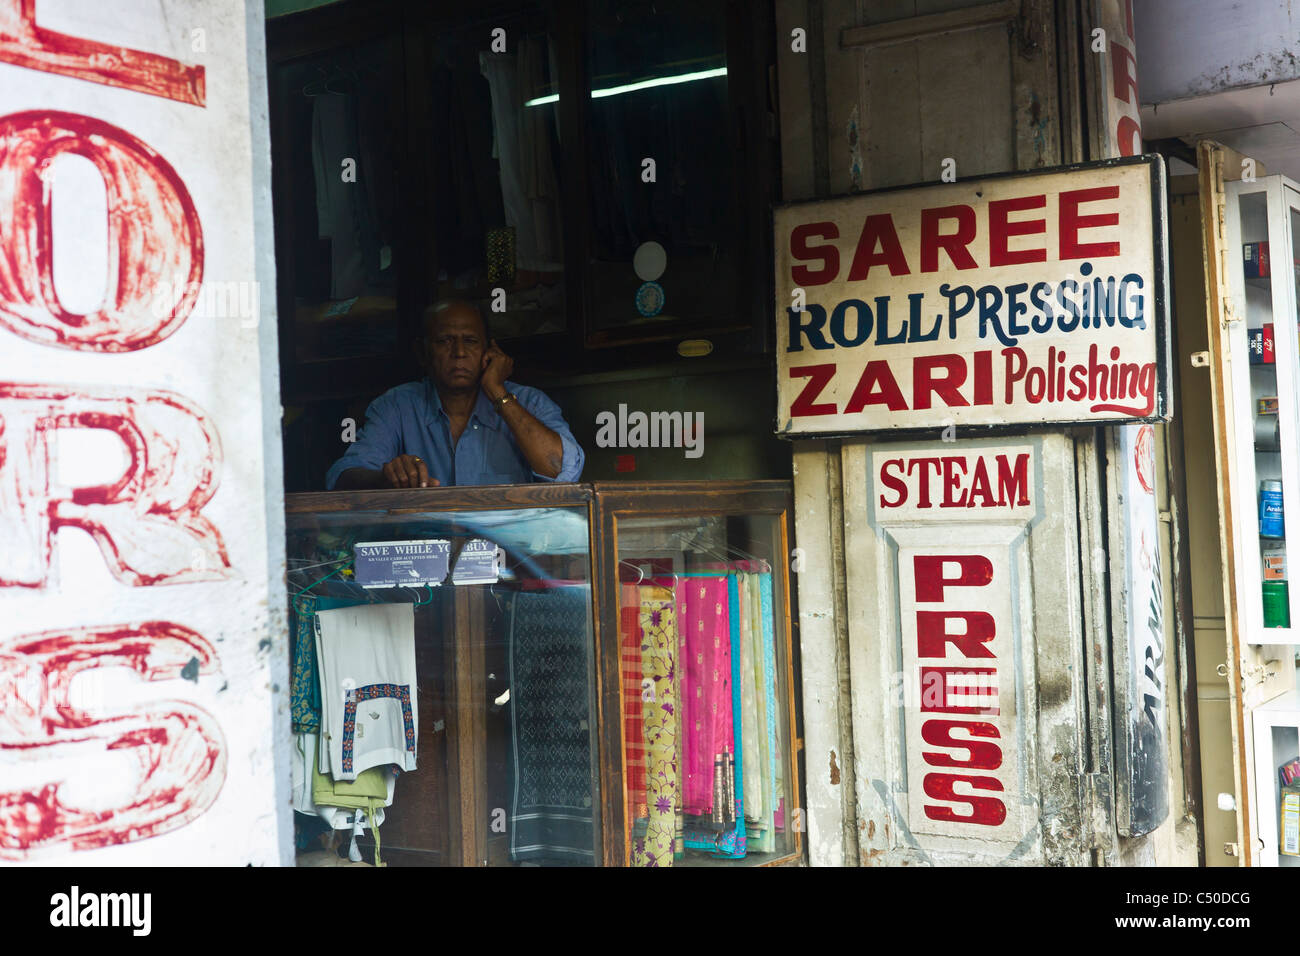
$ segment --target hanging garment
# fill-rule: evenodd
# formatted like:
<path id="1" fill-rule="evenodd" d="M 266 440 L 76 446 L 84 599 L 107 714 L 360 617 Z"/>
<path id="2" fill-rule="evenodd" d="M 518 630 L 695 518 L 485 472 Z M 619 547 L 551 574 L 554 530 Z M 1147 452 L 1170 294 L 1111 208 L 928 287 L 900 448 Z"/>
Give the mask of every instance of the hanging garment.
<path id="1" fill-rule="evenodd" d="M 318 612 L 316 616 L 322 699 L 322 723 L 325 729 L 328 766 L 321 765 L 337 780 L 354 780 L 358 774 L 374 766 L 393 764 L 406 771 L 416 770 L 416 744 L 418 733 L 417 685 L 414 642 L 414 607 L 408 603 L 372 604 Z"/>
<path id="2" fill-rule="evenodd" d="M 358 776 L 357 781 L 339 784 L 318 769 L 316 757 L 319 751 L 319 743 L 316 733 L 295 734 L 291 751 L 291 806 L 297 812 L 318 818 L 333 830 L 352 830 L 349 858 L 353 863 L 362 861 L 356 840 L 368 827 L 374 830 L 376 841 L 376 865 L 380 865 L 378 829 L 385 820 L 385 808 L 392 805 L 398 772 L 392 767 L 373 768 Z"/>
<path id="3" fill-rule="evenodd" d="M 294 661 L 291 676 L 291 714 L 294 732 L 319 733 L 321 708 L 320 684 L 315 635 L 315 615 L 318 611 L 358 605 L 369 602 L 362 598 L 344 598 L 319 596 L 308 591 L 296 595 L 292 603 L 292 631 L 294 635 Z"/>
<path id="4" fill-rule="evenodd" d="M 744 742 L 743 721 L 738 716 L 733 722 L 734 737 L 732 744 L 731 756 L 734 762 L 726 779 L 728 783 L 734 782 L 734 790 L 732 794 L 735 818 L 735 826 L 720 837 L 714 855 L 731 859 L 743 858 L 747 851 L 747 838 L 743 811 L 744 793 Z M 729 620 L 732 643 L 732 683 L 733 705 L 737 714 L 741 712 L 740 690 L 742 683 L 740 669 L 742 659 L 739 612 L 739 590 L 736 575 L 731 575 L 727 577 L 728 593 L 731 609 Z"/>
<path id="5" fill-rule="evenodd" d="M 632 862 L 633 866 L 656 867 L 671 866 L 674 858 L 678 780 L 676 753 L 677 722 L 675 692 L 674 656 L 676 640 L 674 604 L 671 592 L 658 588 L 642 588 L 639 613 L 643 672 L 652 683 L 641 700 L 646 749 L 646 793 L 648 804 L 648 822 L 645 836 L 634 844 Z"/>
<path id="6" fill-rule="evenodd" d="M 320 691 L 314 632 L 317 595 L 307 592 L 296 595 L 292 603 L 294 646 L 294 658 L 291 676 L 291 710 L 292 728 L 295 733 L 317 733 L 320 728 Z"/>
<path id="7" fill-rule="evenodd" d="M 770 572 L 761 574 L 752 569 L 760 566 L 759 562 L 737 562 L 737 573 L 746 614 L 742 624 L 742 633 L 750 648 L 749 661 L 752 666 L 752 682 L 746 681 L 745 690 L 754 695 L 756 718 L 752 727 L 746 721 L 745 812 L 748 849 L 752 852 L 771 852 L 775 849 L 774 824 L 776 765 L 774 644 L 772 640 Z"/>
<path id="8" fill-rule="evenodd" d="M 525 122 L 524 109 L 542 110 L 546 107 L 525 108 L 520 93 L 520 64 L 514 55 L 480 52 L 480 68 L 490 87 L 495 138 L 494 153 L 499 163 L 501 190 L 507 224 L 515 228 L 517 265 L 521 269 L 539 271 L 557 271 L 563 268 L 553 197 L 558 194 L 554 181 L 553 161 L 550 157 L 549 132 L 542 123 Z M 527 53 L 523 69 L 532 72 L 534 82 L 541 65 L 541 53 Z M 529 198 L 529 186 L 543 197 L 536 203 Z M 543 222 L 538 222 L 534 217 L 535 210 L 542 212 Z"/>
<path id="9" fill-rule="evenodd" d="M 397 129 L 391 121 L 388 86 L 381 84 L 361 84 L 356 93 L 356 120 L 357 140 L 360 150 L 357 184 L 363 192 L 357 207 L 361 216 L 361 241 L 367 289 L 372 292 L 395 292 L 397 270 L 392 268 L 392 245 L 395 241 L 398 195 L 396 177 L 386 173 L 397 165 Z"/>
<path id="10" fill-rule="evenodd" d="M 357 141 L 354 98 L 349 95 L 328 93 L 313 97 L 312 152 L 319 237 L 329 239 L 331 250 L 330 298 L 336 300 L 359 296 L 364 291 L 366 274 L 363 247 L 363 194 L 356 182 L 343 181 L 344 160 L 359 161 L 360 153 Z M 358 176 L 370 171 L 358 170 Z"/>
<path id="11" fill-rule="evenodd" d="M 396 779 L 388 767 L 375 767 L 361 773 L 354 781 L 334 781 L 332 777 L 317 770 L 312 776 L 312 801 L 319 807 L 333 807 L 343 810 L 350 810 L 353 823 L 349 859 L 353 862 L 361 862 L 361 856 L 357 842 L 367 827 L 371 830 L 375 843 L 374 858 L 375 866 L 382 866 L 380 829 L 382 809 L 386 800 L 391 803 L 389 781 Z"/>
<path id="12" fill-rule="evenodd" d="M 638 585 L 625 583 L 620 586 L 619 632 L 620 636 L 620 664 L 623 694 L 624 768 L 627 792 L 627 805 L 630 822 L 647 817 L 645 753 L 646 749 L 642 711 L 643 677 L 641 624 L 641 599 Z"/>
<path id="13" fill-rule="evenodd" d="M 511 607 L 508 642 L 511 698 L 512 802 L 510 853 L 513 861 L 554 858 L 573 863 L 594 863 L 593 806 L 593 761 L 589 704 L 589 656 L 590 588 L 585 585 L 552 587 L 515 593 Z"/>
<path id="14" fill-rule="evenodd" d="M 751 847 L 755 852 L 776 852 L 775 836 L 778 825 L 775 808 L 784 789 L 780 743 L 777 730 L 780 725 L 777 709 L 775 631 L 773 620 L 773 599 L 772 576 L 770 572 L 757 574 L 762 647 L 762 691 L 764 702 L 765 759 L 764 832 Z"/>
<path id="15" fill-rule="evenodd" d="M 679 668 L 683 680 L 681 696 L 683 727 L 680 732 L 684 787 L 682 801 L 684 813 L 710 817 L 714 809 L 713 792 L 714 762 L 717 755 L 731 748 L 733 710 L 731 644 L 729 633 L 729 604 L 726 577 L 692 577 L 682 581 L 678 588 L 679 660 L 685 661 L 685 668 Z"/>
<path id="16" fill-rule="evenodd" d="M 743 767 L 744 742 L 741 694 L 742 679 L 741 668 L 742 653 L 740 589 L 735 574 L 730 574 L 724 579 L 711 579 L 721 581 L 727 599 L 724 606 L 727 622 L 726 641 L 730 647 L 732 709 L 736 717 L 731 724 L 731 733 L 718 741 L 720 749 L 715 762 L 716 799 L 726 805 L 714 808 L 710 815 L 688 820 L 685 833 L 686 848 L 709 850 L 714 857 L 737 859 L 746 856 L 747 840 L 743 809 L 744 792 Z"/>
<path id="17" fill-rule="evenodd" d="M 738 744 L 737 753 L 743 758 L 745 803 L 744 814 L 747 820 L 762 819 L 762 762 L 760 752 L 758 685 L 756 667 L 762 658 L 754 652 L 761 646 L 755 641 L 757 625 L 755 607 L 756 590 L 751 588 L 752 580 L 750 575 L 737 571 L 730 576 L 739 597 L 737 602 L 738 622 L 736 633 L 741 650 L 740 677 L 741 712 L 743 727 L 743 752 Z"/>
<path id="18" fill-rule="evenodd" d="M 521 179 L 529 211 L 529 221 L 524 225 L 530 232 L 532 265 L 525 260 L 524 267 L 542 271 L 553 271 L 562 268 L 563 246 L 558 184 L 552 140 L 555 118 L 559 115 L 556 106 L 523 108 L 520 104 L 517 114 L 520 126 Z M 547 67 L 549 60 L 549 38 L 526 36 L 520 39 L 518 49 L 517 80 L 521 104 L 548 92 L 551 88 L 547 81 Z"/>
<path id="19" fill-rule="evenodd" d="M 492 158 L 492 101 L 488 82 L 475 70 L 444 67 L 437 69 L 432 76 L 432 135 L 439 148 L 428 151 L 436 216 L 430 226 L 436 240 L 438 265 L 452 278 L 478 267 L 488 230 L 506 224 L 497 167 Z"/>

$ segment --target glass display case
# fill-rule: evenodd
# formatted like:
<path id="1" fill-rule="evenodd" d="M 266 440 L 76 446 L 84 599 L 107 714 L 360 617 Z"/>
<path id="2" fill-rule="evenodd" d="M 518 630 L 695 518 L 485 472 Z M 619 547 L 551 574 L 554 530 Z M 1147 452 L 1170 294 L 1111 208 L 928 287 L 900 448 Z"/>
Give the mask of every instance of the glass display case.
<path id="1" fill-rule="evenodd" d="M 402 771 L 379 803 L 388 802 L 378 831 L 382 858 L 393 865 L 593 864 L 600 856 L 591 585 L 589 489 L 571 486 L 288 495 L 287 530 L 296 761 L 305 765 L 294 784 L 311 775 L 311 752 L 332 766 L 353 747 L 360 771 L 367 729 L 373 742 L 385 721 L 396 726 L 399 716 L 386 700 L 365 699 L 369 687 L 399 686 L 403 704 L 409 695 L 410 725 L 404 726 L 410 759 L 395 765 L 381 749 L 375 767 Z M 313 810 L 331 804 L 295 795 L 301 847 L 317 832 L 339 814 Z M 399 621 L 376 634 L 366 617 L 341 614 L 353 608 Z M 318 687 L 320 716 L 302 704 Z M 312 679 L 308 648 L 315 642 L 318 678 Z M 358 699 L 354 714 L 348 713 L 349 694 Z"/>
<path id="2" fill-rule="evenodd" d="M 1300 692 L 1292 691 L 1253 709 L 1254 755 L 1257 825 L 1260 842 L 1258 861 L 1261 865 L 1300 868 Z"/>
<path id="3" fill-rule="evenodd" d="M 1227 329 L 1233 361 L 1230 373 L 1236 437 L 1234 524 L 1237 530 L 1237 552 L 1243 636 L 1251 644 L 1298 644 L 1300 634 L 1292 624 L 1300 613 L 1300 595 L 1289 584 L 1291 542 L 1300 541 L 1300 516 L 1287 503 L 1300 501 L 1300 486 L 1297 482 L 1297 389 L 1300 385 L 1297 343 L 1297 261 L 1294 237 L 1300 225 L 1300 190 L 1280 175 L 1249 182 L 1227 183 L 1227 247 L 1240 258 L 1228 267 L 1236 321 Z"/>
<path id="4" fill-rule="evenodd" d="M 631 866 L 711 866 L 758 865 L 797 859 L 801 848 L 802 817 L 795 752 L 794 670 L 787 557 L 790 553 L 791 503 L 788 482 L 596 483 L 599 555 L 605 714 L 621 714 L 618 727 L 606 720 L 607 751 L 622 753 L 621 814 L 607 825 L 606 842 L 619 844 L 613 856 Z"/>
<path id="5" fill-rule="evenodd" d="M 352 861 L 393 865 L 752 865 L 797 861 L 801 852 L 789 584 L 790 488 L 787 482 L 686 482 L 645 485 L 526 485 L 290 495 L 286 496 L 295 817 L 300 861 L 346 849 Z"/>

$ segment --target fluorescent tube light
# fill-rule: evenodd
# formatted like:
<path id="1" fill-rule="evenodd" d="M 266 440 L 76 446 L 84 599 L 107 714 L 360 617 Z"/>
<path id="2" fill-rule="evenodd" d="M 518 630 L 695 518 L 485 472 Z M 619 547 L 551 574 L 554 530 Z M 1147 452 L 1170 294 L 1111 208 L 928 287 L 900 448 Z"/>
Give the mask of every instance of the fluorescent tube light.
<path id="1" fill-rule="evenodd" d="M 726 66 L 714 69 L 670 76 L 653 78 L 628 84 L 608 88 L 593 90 L 591 94 L 592 98 L 607 97 L 649 88 L 671 85 L 723 76 L 727 74 Z M 524 106 L 536 106 L 558 102 L 559 94 L 551 94 L 526 101 Z"/>

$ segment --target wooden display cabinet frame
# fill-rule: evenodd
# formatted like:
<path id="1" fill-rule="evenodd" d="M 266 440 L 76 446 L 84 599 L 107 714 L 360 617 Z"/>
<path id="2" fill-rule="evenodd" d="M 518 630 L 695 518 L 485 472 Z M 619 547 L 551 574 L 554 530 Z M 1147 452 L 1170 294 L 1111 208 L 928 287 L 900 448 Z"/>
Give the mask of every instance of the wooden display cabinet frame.
<path id="1" fill-rule="evenodd" d="M 401 490 L 297 493 L 286 495 L 286 516 L 353 513 L 372 515 L 377 520 L 411 514 L 549 508 L 585 508 L 587 512 L 595 679 L 591 699 L 598 761 L 594 776 L 593 807 L 600 808 L 594 846 L 597 861 L 606 866 L 627 866 L 629 843 L 626 820 L 621 682 L 618 627 L 618 521 L 624 518 L 664 517 L 767 516 L 778 518 L 780 554 L 773 555 L 773 572 L 781 575 L 781 596 L 778 608 L 778 640 L 784 642 L 788 763 L 795 802 L 801 804 L 795 644 L 792 637 L 793 595 L 785 558 L 793 546 L 793 495 L 789 481 L 690 481 L 686 482 L 617 482 L 460 487 Z M 443 633 L 450 636 L 444 646 L 454 657 L 445 670 L 444 699 L 452 704 L 446 712 L 447 782 L 447 818 L 452 824 L 444 857 L 455 865 L 484 866 L 489 857 L 485 727 L 474 701 L 474 687 L 482 682 L 484 648 L 475 626 L 483 612 L 474 589 L 457 589 L 452 602 L 446 606 Z M 790 808 L 795 850 L 762 866 L 797 864 L 803 857 L 802 833 Z M 410 852 L 385 842 L 384 854 L 395 861 Z M 422 720 L 422 735 L 434 731 Z"/>
<path id="2" fill-rule="evenodd" d="M 626 809 L 626 778 L 623 772 L 625 757 L 623 745 L 622 681 L 619 655 L 618 522 L 630 518 L 677 517 L 771 516 L 778 519 L 780 553 L 773 555 L 773 573 L 781 577 L 781 599 L 778 608 L 778 641 L 784 642 L 787 719 L 788 765 L 792 774 L 791 789 L 797 803 L 802 803 L 798 757 L 803 745 L 799 736 L 792 617 L 793 596 L 786 558 L 793 547 L 793 491 L 789 481 L 596 482 L 594 486 L 596 553 L 600 555 L 593 605 L 598 619 L 600 730 L 602 737 L 603 840 L 606 866 L 627 866 L 630 848 Z M 794 851 L 760 865 L 767 866 L 797 864 L 803 857 L 802 833 L 792 809 L 787 818 L 794 837 Z M 717 865 L 735 865 L 728 860 Z"/>

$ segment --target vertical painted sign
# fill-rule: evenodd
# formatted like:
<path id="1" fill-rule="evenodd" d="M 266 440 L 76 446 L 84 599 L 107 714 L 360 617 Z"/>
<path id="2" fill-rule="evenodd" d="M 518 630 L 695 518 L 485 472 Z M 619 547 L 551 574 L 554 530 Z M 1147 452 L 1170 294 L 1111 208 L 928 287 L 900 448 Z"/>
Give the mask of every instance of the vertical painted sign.
<path id="1" fill-rule="evenodd" d="M 1122 628 L 1116 648 L 1116 732 L 1121 744 L 1116 747 L 1118 831 L 1133 837 L 1152 831 L 1166 819 L 1169 807 L 1166 714 L 1167 703 L 1163 581 L 1161 571 L 1160 532 L 1156 494 L 1155 431 L 1151 425 L 1119 427 L 1112 439 L 1115 452 L 1112 473 L 1118 480 L 1121 506 L 1124 586 L 1115 597 L 1121 606 L 1115 618 L 1117 628 Z"/>
<path id="2" fill-rule="evenodd" d="M 1026 716 L 1033 669 L 1025 664 L 1032 614 L 1025 549 L 1028 531 L 1041 515 L 1038 444 L 1030 438 L 1002 443 L 984 442 L 878 445 L 871 450 L 868 492 L 873 526 L 890 541 L 898 599 L 897 659 L 901 676 L 899 753 L 903 755 L 907 827 L 914 838 L 965 838 L 1003 845 L 1008 856 L 1037 826 L 1037 798 L 1028 778 L 1033 766 L 1031 743 L 1037 732 Z"/>
<path id="3" fill-rule="evenodd" d="M 1105 103 L 1106 138 L 1109 144 L 1108 156 L 1134 156 L 1142 154 L 1142 137 L 1137 82 L 1136 45 L 1134 34 L 1133 0 L 1099 0 L 1099 16 L 1106 67 L 1103 71 L 1103 82 L 1106 90 Z"/>
<path id="4" fill-rule="evenodd" d="M 287 782 L 276 771 L 277 726 L 286 726 L 282 508 L 274 315 L 262 311 L 274 301 L 262 12 L 257 0 L 176 0 L 160 7 L 124 0 L 0 1 L 0 552 L 0 862 L 266 864 L 288 860 Z"/>
<path id="5" fill-rule="evenodd" d="M 1156 431 L 1150 424 L 1118 426 L 1110 438 L 1114 458 L 1111 473 L 1119 498 L 1118 527 L 1112 530 L 1112 555 L 1120 555 L 1116 546 L 1122 544 L 1122 555 L 1112 574 L 1125 585 L 1115 591 L 1112 624 L 1116 669 L 1116 824 L 1121 835 L 1136 836 L 1151 832 L 1167 818 L 1169 806 L 1165 671 L 1164 596 L 1160 560 L 1160 528 L 1156 498 Z M 1109 157 L 1135 156 L 1142 153 L 1133 0 L 1097 0 L 1098 19 L 1104 34 L 1105 133 L 1101 147 Z"/>

